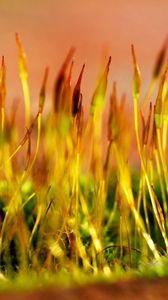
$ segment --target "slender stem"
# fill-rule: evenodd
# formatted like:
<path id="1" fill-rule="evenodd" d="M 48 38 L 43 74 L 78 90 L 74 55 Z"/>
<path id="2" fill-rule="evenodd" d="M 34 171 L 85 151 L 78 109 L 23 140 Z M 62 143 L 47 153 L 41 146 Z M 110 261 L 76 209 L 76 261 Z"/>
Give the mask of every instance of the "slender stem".
<path id="1" fill-rule="evenodd" d="M 24 98 L 25 108 L 25 115 L 26 127 L 29 128 L 30 124 L 30 116 L 31 118 L 30 111 L 30 96 L 29 87 L 27 79 L 21 78 L 21 80 L 23 91 Z"/>
<path id="2" fill-rule="evenodd" d="M 31 170 L 36 160 L 40 145 L 41 131 L 41 130 L 42 114 L 40 113 L 38 114 L 37 127 L 38 125 L 37 134 L 37 139 L 35 152 L 33 160 L 30 167 Z"/>

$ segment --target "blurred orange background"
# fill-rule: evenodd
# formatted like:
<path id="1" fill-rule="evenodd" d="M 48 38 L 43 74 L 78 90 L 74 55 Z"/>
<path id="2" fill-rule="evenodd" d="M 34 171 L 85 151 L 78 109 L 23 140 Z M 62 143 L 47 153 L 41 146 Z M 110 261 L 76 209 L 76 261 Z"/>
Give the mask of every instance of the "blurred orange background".
<path id="1" fill-rule="evenodd" d="M 132 42 L 135 46 L 138 60 L 142 74 L 143 86 L 147 86 L 157 54 L 165 39 L 168 32 L 168 0 L 162 0 L 84 0 L 31 0 L 27 1 L 21 0 L 0 0 L 0 55 L 5 55 L 7 67 L 8 101 L 8 105 L 10 106 L 14 98 L 22 98 L 22 92 L 18 74 L 17 53 L 14 36 L 16 31 L 19 33 L 23 44 L 27 54 L 30 85 L 32 98 L 32 103 L 36 104 L 45 66 L 48 65 L 50 69 L 50 73 L 48 99 L 49 100 L 55 77 L 64 58 L 71 46 L 76 46 L 75 63 L 73 81 L 75 82 L 77 76 L 83 63 L 86 63 L 85 74 L 82 85 L 82 90 L 86 106 L 89 105 L 92 93 L 95 86 L 97 75 L 100 70 L 100 67 L 105 56 L 112 55 L 112 62 L 110 72 L 110 79 L 117 81 L 119 93 L 126 92 L 128 96 L 128 103 L 132 102 L 131 96 L 132 62 L 130 52 L 130 46 Z M 110 91 L 111 85 L 108 87 Z"/>

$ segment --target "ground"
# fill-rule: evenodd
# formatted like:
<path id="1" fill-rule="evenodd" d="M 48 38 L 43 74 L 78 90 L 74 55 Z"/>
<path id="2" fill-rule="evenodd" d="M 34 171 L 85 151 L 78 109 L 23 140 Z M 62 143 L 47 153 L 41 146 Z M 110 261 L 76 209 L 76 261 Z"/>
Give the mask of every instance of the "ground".
<path id="1" fill-rule="evenodd" d="M 62 288 L 64 287 L 56 288 L 52 287 L 52 288 L 43 289 L 31 291 L 25 293 L 21 292 L 10 293 L 8 292 L 0 294 L 0 300 L 45 300 L 47 299 L 52 300 L 56 299 L 63 300 L 100 300 L 109 300 L 113 299 L 118 300 L 124 299 L 125 300 L 141 300 L 139 299 L 148 300 L 155 300 L 168 299 L 168 276 L 167 278 L 151 279 L 130 280 L 122 281 L 110 284 L 104 284 L 106 283 L 98 284 L 93 284 L 81 287 L 73 288 Z"/>

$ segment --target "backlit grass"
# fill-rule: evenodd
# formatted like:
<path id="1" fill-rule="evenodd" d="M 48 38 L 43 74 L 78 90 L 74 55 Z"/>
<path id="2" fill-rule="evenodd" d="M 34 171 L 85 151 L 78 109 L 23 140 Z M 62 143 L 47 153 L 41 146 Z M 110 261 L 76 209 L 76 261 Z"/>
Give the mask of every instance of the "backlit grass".
<path id="1" fill-rule="evenodd" d="M 133 61 L 133 83 L 132 90 L 134 110 L 134 128 L 139 156 L 140 167 L 134 172 L 128 162 L 131 150 L 131 132 L 125 106 L 125 95 L 118 100 L 116 82 L 112 84 L 106 131 L 103 122 L 103 114 L 105 107 L 109 71 L 111 64 L 110 56 L 95 89 L 90 104 L 90 109 L 88 117 L 84 119 L 85 109 L 84 100 L 82 94 L 82 79 L 85 74 L 85 65 L 81 66 L 81 71 L 75 85 L 72 85 L 74 48 L 70 50 L 58 73 L 55 83 L 51 111 L 45 115 L 45 97 L 47 89 L 48 68 L 46 68 L 39 95 L 38 109 L 35 114 L 31 110 L 31 100 L 29 90 L 26 56 L 19 37 L 17 33 L 16 40 L 19 56 L 19 71 L 23 94 L 25 110 L 25 132 L 20 140 L 18 136 L 14 108 L 10 115 L 6 115 L 6 64 L 3 56 L 0 74 L 0 146 L 0 269 L 6 278 L 20 274 L 48 274 L 62 272 L 66 272 L 72 275 L 78 272 L 88 275 L 102 275 L 109 277 L 119 269 L 127 272 L 135 269 L 144 264 L 161 261 L 163 255 L 166 256 L 168 251 L 168 207 L 167 203 L 168 189 L 167 138 L 168 116 L 168 89 L 167 78 L 168 64 L 165 64 L 166 42 L 157 59 L 150 84 L 145 97 L 141 99 L 141 75 L 133 45 L 131 50 Z M 157 90 L 157 96 L 155 102 L 150 101 Z"/>

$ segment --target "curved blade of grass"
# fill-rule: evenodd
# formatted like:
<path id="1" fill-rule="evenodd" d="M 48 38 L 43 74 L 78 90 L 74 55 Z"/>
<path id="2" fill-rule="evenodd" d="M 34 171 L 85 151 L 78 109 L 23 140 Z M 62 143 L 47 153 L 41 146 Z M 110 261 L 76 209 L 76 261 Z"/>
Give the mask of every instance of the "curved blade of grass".
<path id="1" fill-rule="evenodd" d="M 28 80 L 27 64 L 26 59 L 26 55 L 21 43 L 18 33 L 17 32 L 15 36 L 16 40 L 16 43 L 18 48 L 19 56 L 19 69 L 20 77 L 22 85 L 24 98 L 25 106 L 25 111 L 26 127 L 29 128 L 30 124 L 31 115 L 30 108 L 30 94 Z"/>

